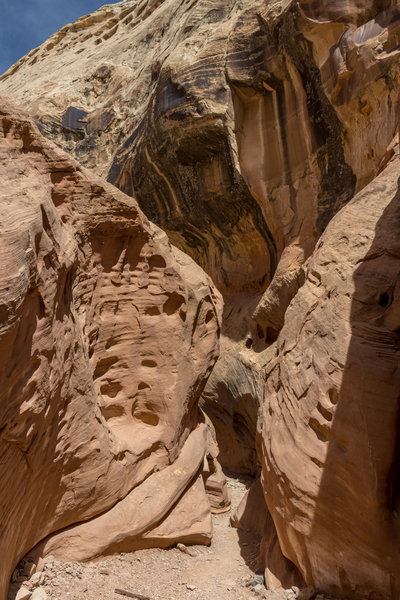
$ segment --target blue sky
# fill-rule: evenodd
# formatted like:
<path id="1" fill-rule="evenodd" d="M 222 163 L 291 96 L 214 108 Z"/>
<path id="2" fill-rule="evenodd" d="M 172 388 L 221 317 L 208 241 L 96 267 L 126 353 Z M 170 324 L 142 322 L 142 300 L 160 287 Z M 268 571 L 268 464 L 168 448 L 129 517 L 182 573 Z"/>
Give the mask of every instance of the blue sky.
<path id="1" fill-rule="evenodd" d="M 115 0 L 0 0 L 0 74 L 6 71 L 11 65 L 28 52 L 42 43 L 53 33 L 66 24 L 75 20 L 81 16 L 92 12 L 105 4 L 114 4 Z"/>

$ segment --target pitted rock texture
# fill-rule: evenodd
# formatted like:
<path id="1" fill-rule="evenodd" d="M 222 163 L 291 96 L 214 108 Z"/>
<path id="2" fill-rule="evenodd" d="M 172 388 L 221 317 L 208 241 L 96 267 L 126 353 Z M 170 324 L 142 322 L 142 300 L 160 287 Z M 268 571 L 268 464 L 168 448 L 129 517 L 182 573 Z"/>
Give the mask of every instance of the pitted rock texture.
<path id="1" fill-rule="evenodd" d="M 222 363 L 218 371 L 232 378 L 218 381 L 216 372 L 205 397 L 205 408 L 213 417 L 226 464 L 251 473 L 254 469 L 253 435 L 257 412 L 258 369 L 253 381 L 238 390 L 238 381 L 249 362 L 264 364 L 258 353 L 277 339 L 288 304 L 303 281 L 303 265 L 330 219 L 350 198 L 376 175 L 396 128 L 399 53 L 400 9 L 394 0 L 353 1 L 213 0 L 128 0 L 102 9 L 63 28 L 17 63 L 0 80 L 0 87 L 29 109 L 42 131 L 83 163 L 137 199 L 147 216 L 166 230 L 174 244 L 191 255 L 207 271 L 235 311 L 222 330 L 229 364 Z M 226 423 L 236 423 L 235 443 L 230 454 L 225 453 Z"/>
<path id="2" fill-rule="evenodd" d="M 307 584 L 338 597 L 395 600 L 400 594 L 399 452 L 400 446 L 399 410 L 400 370 L 400 161 L 397 156 L 382 173 L 334 217 L 321 238 L 306 270 L 306 280 L 289 307 L 284 326 L 278 339 L 276 358 L 268 365 L 260 444 L 263 463 L 262 481 L 267 504 L 274 521 L 282 553 L 296 565 Z M 284 583 L 281 573 L 273 571 L 267 561 L 267 575 L 274 575 Z"/>
<path id="3" fill-rule="evenodd" d="M 218 354 L 220 296 L 207 276 L 192 260 L 170 245 L 165 234 L 147 220 L 133 200 L 85 169 L 40 134 L 29 118 L 1 94 L 0 99 L 0 172 L 1 192 L 0 353 L 3 361 L 0 376 L 0 547 L 0 598 L 4 599 L 10 575 L 20 558 L 48 535 L 42 555 L 48 547 L 55 556 L 89 558 L 106 551 L 155 545 L 167 546 L 179 541 L 209 543 L 211 536 L 211 517 L 201 474 L 206 453 L 210 453 L 206 427 L 197 403 Z"/>
<path id="4" fill-rule="evenodd" d="M 130 194 L 134 191 L 147 214 L 169 231 L 180 248 L 188 249 L 224 293 L 264 291 L 273 277 L 284 248 L 293 246 L 290 262 L 294 266 L 310 254 L 317 236 L 342 204 L 375 175 L 396 126 L 398 61 L 399 9 L 391 0 L 349 2 L 282 2 L 185 0 L 129 0 L 105 7 L 56 32 L 48 41 L 19 61 L 1 79 L 1 88 L 29 109 L 45 133 L 83 162 Z"/>
<path id="5" fill-rule="evenodd" d="M 400 14 L 398 3 L 390 0 L 355 1 L 175 0 L 133 2 L 129 0 L 100 10 L 61 30 L 40 48 L 30 53 L 1 78 L 0 85 L 29 109 L 44 133 L 130 195 L 135 192 L 144 211 L 207 271 L 226 299 L 221 333 L 223 354 L 204 392 L 203 405 L 213 418 L 227 465 L 256 474 L 259 468 L 252 441 L 256 427 L 258 402 L 265 368 L 267 379 L 258 457 L 262 464 L 262 484 L 268 508 L 264 544 L 267 583 L 272 586 L 300 581 L 336 596 L 380 600 L 399 597 L 398 513 L 398 392 L 399 388 L 398 205 L 396 163 L 369 185 L 390 158 L 387 149 L 397 128 Z M 107 406 L 126 442 L 124 425 L 112 400 Z M 63 532 L 49 544 L 70 545 L 69 532 Z M 144 408 L 137 413 L 146 426 L 156 426 Z M 90 539 L 95 523 L 81 524 L 85 540 Z M 118 504 L 108 518 L 119 520 Z M 197 478 L 191 492 L 203 483 Z M 351 197 L 366 188 L 350 205 Z"/>

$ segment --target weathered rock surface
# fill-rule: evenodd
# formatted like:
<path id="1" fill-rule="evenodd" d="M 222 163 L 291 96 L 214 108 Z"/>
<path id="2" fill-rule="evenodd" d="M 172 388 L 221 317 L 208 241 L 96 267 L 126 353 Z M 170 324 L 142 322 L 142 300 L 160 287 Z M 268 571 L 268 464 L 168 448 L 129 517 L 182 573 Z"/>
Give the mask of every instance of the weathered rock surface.
<path id="1" fill-rule="evenodd" d="M 235 511 L 231 516 L 230 521 L 231 525 L 239 529 L 243 529 L 257 532 L 261 532 L 264 530 L 266 522 L 268 518 L 268 510 L 264 498 L 263 490 L 260 479 L 258 477 L 249 488 Z"/>
<path id="2" fill-rule="evenodd" d="M 265 499 L 274 521 L 280 546 L 284 555 L 295 564 L 307 584 L 338 597 L 353 598 L 396 599 L 400 593 L 399 451 L 400 329 L 400 161 L 398 156 L 383 172 L 334 217 L 321 238 L 306 270 L 306 280 L 289 307 L 283 328 L 278 339 L 276 359 L 268 365 L 261 436 Z M 286 573 L 274 572 L 277 579 L 283 580 Z M 273 571 L 267 561 L 267 571 Z"/>
<path id="3" fill-rule="evenodd" d="M 213 425 L 209 418 L 204 413 L 204 420 L 207 426 L 207 450 L 204 459 L 203 470 L 202 475 L 210 506 L 213 513 L 225 512 L 230 509 L 230 498 L 224 473 L 218 460 L 219 450 Z"/>
<path id="4" fill-rule="evenodd" d="M 42 131 L 82 162 L 130 194 L 135 194 L 146 215 L 163 227 L 176 245 L 188 253 L 208 272 L 234 312 L 225 309 L 222 361 L 207 389 L 204 407 L 212 414 L 225 463 L 248 472 L 256 470 L 253 442 L 257 410 L 258 369 L 254 380 L 237 389 L 247 364 L 259 360 L 254 355 L 275 340 L 284 322 L 285 309 L 303 281 L 302 266 L 329 220 L 350 198 L 376 175 L 396 127 L 398 72 L 399 6 L 392 0 L 336 2 L 241 0 L 140 0 L 129 0 L 108 6 L 62 29 L 16 64 L 0 80 L 0 86 L 33 114 Z M 235 424 L 235 435 L 228 454 L 226 428 Z"/>
<path id="5" fill-rule="evenodd" d="M 349 3 L 325 1 L 317 6 L 309 0 L 291 2 L 250 0 L 245 7 L 239 0 L 221 1 L 198 0 L 189 4 L 183 0 L 127 1 L 108 6 L 62 29 L 12 67 L 1 79 L 1 87 L 28 108 L 43 130 L 77 158 L 131 194 L 134 190 L 147 213 L 169 231 L 202 264 L 222 291 L 264 291 L 273 277 L 285 246 L 292 246 L 291 268 L 312 251 L 315 238 L 339 207 L 374 176 L 396 126 L 396 91 L 393 86 L 398 74 L 399 9 L 391 0 Z"/>
<path id="6" fill-rule="evenodd" d="M 399 352 L 398 283 L 399 231 L 396 163 L 370 184 L 392 155 L 386 151 L 397 127 L 400 15 L 399 3 L 388 0 L 331 1 L 199 0 L 127 1 L 105 8 L 64 28 L 1 77 L 0 86 L 28 108 L 45 134 L 129 194 L 135 193 L 144 211 L 167 231 L 173 241 L 204 267 L 226 299 L 221 334 L 222 354 L 203 394 L 203 406 L 212 417 L 227 466 L 256 474 L 259 468 L 253 443 L 265 368 L 267 377 L 258 459 L 262 464 L 262 482 L 268 507 L 264 546 L 267 584 L 273 586 L 301 581 L 334 595 L 378 600 L 398 598 L 398 428 Z M 88 273 L 99 268 L 92 256 L 102 255 L 99 244 L 86 251 L 73 296 L 75 309 L 86 324 L 97 318 L 97 300 L 85 301 Z M 208 447 L 203 480 L 189 470 L 190 494 L 203 494 L 203 481 L 217 502 L 227 500 L 213 491 L 219 475 Z M 192 420 L 178 415 L 177 450 L 174 461 L 199 430 L 193 407 Z M 105 515 L 83 515 L 82 548 L 97 536 L 94 517 L 120 523 L 118 504 Z M 176 509 L 185 512 L 194 501 L 199 510 L 198 518 L 187 526 L 197 533 L 205 528 L 204 505 L 186 493 Z M 170 539 L 172 510 L 165 522 L 134 539 Z M 112 400 L 106 412 L 127 444 L 134 444 Z M 93 333 L 81 330 L 101 353 L 111 335 L 104 327 Z M 44 543 L 61 550 L 71 544 L 71 532 L 66 531 Z M 83 217 L 74 216 L 73 229 L 88 240 Z M 215 357 L 212 343 L 197 381 L 204 382 L 204 372 Z M 119 497 L 128 504 L 137 487 L 129 485 Z M 182 376 L 184 390 L 201 391 L 202 383 L 193 384 Z M 146 411 L 138 410 L 147 428 L 156 426 Z M 127 385 L 119 365 L 110 390 L 118 379 Z M 107 218 L 113 216 L 114 195 L 107 205 Z M 163 451 L 155 443 L 153 455 L 162 461 Z M 55 180 L 55 198 L 70 183 L 67 175 L 59 193 Z M 136 537 L 136 520 L 124 535 Z M 97 483 L 107 489 L 106 478 L 119 479 L 111 473 Z M 348 201 L 364 187 L 364 192 L 348 205 Z M 120 540 L 110 540 L 112 547 L 121 548 Z M 122 313 L 120 327 L 131 317 Z"/>
<path id="7" fill-rule="evenodd" d="M 201 474 L 208 446 L 206 425 L 199 421 L 198 400 L 218 353 L 220 297 L 205 274 L 192 260 L 170 245 L 165 234 L 147 220 L 133 200 L 82 167 L 43 136 L 26 116 L 1 94 L 0 99 L 0 181 L 1 185 L 0 286 L 0 477 L 2 484 L 0 495 L 0 598 L 5 598 L 9 577 L 19 559 L 48 535 L 53 534 L 39 549 L 43 555 L 49 547 L 54 555 L 87 558 L 119 549 L 171 544 L 177 541 L 209 542 L 211 534 L 210 512 Z"/>

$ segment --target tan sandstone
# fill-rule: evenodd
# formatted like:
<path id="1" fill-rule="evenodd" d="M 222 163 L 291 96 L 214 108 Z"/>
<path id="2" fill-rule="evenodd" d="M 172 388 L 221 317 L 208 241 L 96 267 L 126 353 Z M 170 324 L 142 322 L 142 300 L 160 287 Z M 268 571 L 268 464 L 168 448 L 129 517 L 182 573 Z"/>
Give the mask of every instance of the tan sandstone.
<path id="1" fill-rule="evenodd" d="M 307 584 L 338 597 L 395 600 L 400 592 L 399 466 L 400 312 L 400 196 L 399 185 L 400 161 L 398 157 L 371 183 L 334 217 L 321 238 L 306 270 L 306 281 L 290 305 L 277 343 L 276 358 L 268 365 L 261 428 L 262 482 L 266 500 L 275 524 L 281 551 L 298 569 Z M 267 575 L 284 583 L 287 573 L 270 565 L 267 560 Z"/>
<path id="2" fill-rule="evenodd" d="M 254 442 L 260 389 L 260 371 L 266 361 L 258 354 L 275 341 L 284 321 L 285 310 L 303 281 L 303 265 L 330 219 L 353 195 L 376 176 L 397 126 L 399 6 L 390 0 L 357 1 L 209 0 L 129 0 L 105 7 L 61 29 L 39 48 L 32 51 L 0 78 L 0 87 L 28 109 L 45 135 L 49 136 L 83 163 L 137 199 L 148 217 L 165 229 L 174 243 L 197 261 L 208 272 L 226 300 L 222 331 L 221 360 L 206 389 L 203 406 L 213 419 L 225 465 L 242 472 L 257 473 Z"/>
<path id="3" fill-rule="evenodd" d="M 130 195 L 135 194 L 143 210 L 207 271 L 225 299 L 221 330 L 221 356 L 204 389 L 202 405 L 215 424 L 225 466 L 256 475 L 262 464 L 262 485 L 269 510 L 265 517 L 263 550 L 269 587 L 300 582 L 346 598 L 394 599 L 399 595 L 397 426 L 398 374 L 398 229 L 397 162 L 388 165 L 395 151 L 389 147 L 398 126 L 400 8 L 396 1 L 229 0 L 130 0 L 104 8 L 67 26 L 21 60 L 0 79 L 0 86 L 31 111 L 42 132 Z M 219 475 L 208 440 L 202 478 L 193 479 L 192 493 L 204 484 L 211 494 Z M 110 402 L 109 420 L 117 419 L 119 435 L 131 439 Z M 254 442 L 261 399 L 264 397 L 258 453 Z M 197 417 L 173 438 L 179 443 L 197 424 Z M 138 412 L 146 426 L 155 426 L 146 411 Z M 170 531 L 166 520 L 162 534 L 152 532 L 160 539 Z M 85 322 L 98 319 L 94 308 Z M 198 501 L 200 524 L 204 505 Z M 226 502 L 221 491 L 214 498 Z"/>
<path id="4" fill-rule="evenodd" d="M 50 535 L 40 550 L 43 555 L 49 547 L 54 555 L 87 558 L 120 549 L 185 542 L 209 543 L 211 536 L 210 510 L 201 474 L 205 455 L 209 452 L 206 427 L 198 409 L 198 400 L 218 354 L 219 321 L 222 301 L 209 279 L 193 261 L 169 244 L 166 235 L 144 217 L 135 201 L 83 168 L 51 142 L 45 140 L 26 115 L 1 94 L 0 99 L 1 264 L 0 281 L 0 353 L 3 361 L 0 376 L 0 478 L 2 482 L 0 509 L 0 597 L 5 599 L 9 578 L 17 562 L 40 541 Z"/>

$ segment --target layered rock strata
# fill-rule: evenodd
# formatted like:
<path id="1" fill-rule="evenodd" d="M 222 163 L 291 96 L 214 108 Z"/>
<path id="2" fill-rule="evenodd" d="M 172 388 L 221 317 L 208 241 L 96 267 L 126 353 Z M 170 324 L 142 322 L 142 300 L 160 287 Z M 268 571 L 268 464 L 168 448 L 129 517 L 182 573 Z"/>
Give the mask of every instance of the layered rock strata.
<path id="1" fill-rule="evenodd" d="M 144 211 L 167 230 L 172 240 L 206 269 L 226 299 L 221 332 L 222 354 L 203 394 L 203 403 L 215 424 L 226 464 L 241 471 L 258 472 L 254 441 L 260 398 L 267 378 L 260 430 L 258 459 L 262 464 L 262 484 L 269 511 L 265 513 L 266 581 L 272 586 L 302 581 L 338 597 L 379 599 L 398 598 L 398 439 L 398 227 L 397 162 L 369 185 L 394 154 L 387 150 L 397 127 L 400 11 L 396 1 L 384 0 L 341 2 L 234 0 L 174 0 L 134 2 L 127 0 L 70 24 L 14 66 L 0 81 L 0 85 L 29 109 L 44 133 L 129 194 L 135 192 Z M 210 451 L 203 472 L 210 493 L 219 476 Z M 53 549 L 70 543 L 70 532 L 63 532 Z M 90 523 L 82 525 L 84 538 L 97 528 Z"/>
<path id="2" fill-rule="evenodd" d="M 0 376 L 0 547 L 0 598 L 5 598 L 9 577 L 19 559 L 48 535 L 39 553 L 88 559 L 101 553 L 152 545 L 169 546 L 177 541 L 209 543 L 211 536 L 211 518 L 202 475 L 205 456 L 215 452 L 207 440 L 207 428 L 198 409 L 199 398 L 218 354 L 221 298 L 206 275 L 192 260 L 170 245 L 165 234 L 147 220 L 133 200 L 82 167 L 40 134 L 25 114 L 0 95 L 0 174 L 1 190 L 0 353 L 3 361 Z"/>
<path id="3" fill-rule="evenodd" d="M 399 453 L 400 327 L 400 161 L 398 156 L 385 170 L 334 217 L 321 238 L 306 270 L 306 280 L 289 307 L 284 325 L 277 342 L 276 357 L 268 366 L 261 428 L 262 484 L 283 554 L 297 567 L 307 584 L 337 597 L 385 600 L 398 598 L 400 591 Z M 286 572 L 275 572 L 267 560 L 267 571 L 285 583 Z"/>
<path id="4" fill-rule="evenodd" d="M 135 193 L 146 214 L 167 231 L 174 243 L 193 257 L 209 273 L 226 300 L 222 353 L 226 358 L 208 387 L 204 406 L 213 417 L 225 462 L 239 470 L 254 471 L 254 436 L 257 408 L 258 375 L 238 390 L 238 384 L 249 363 L 262 367 L 265 361 L 257 354 L 277 338 L 287 306 L 303 281 L 302 266 L 331 217 L 377 173 L 396 126 L 398 68 L 399 8 L 393 0 L 342 2 L 239 0 L 140 0 L 129 0 L 108 6 L 63 28 L 17 63 L 0 80 L 0 86 L 33 114 L 42 131 L 84 163 L 131 195 Z M 235 429 L 235 445 L 228 454 L 226 427 Z"/>

